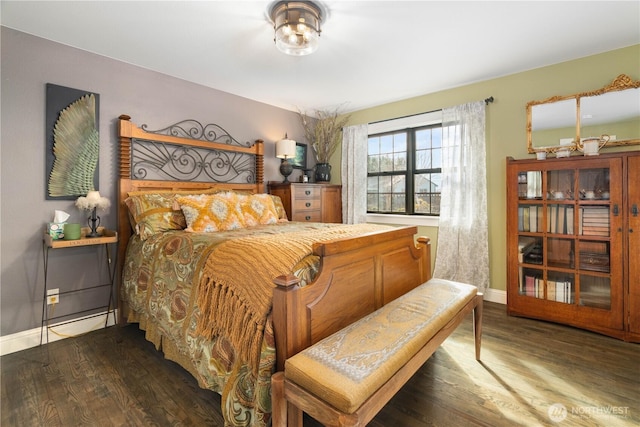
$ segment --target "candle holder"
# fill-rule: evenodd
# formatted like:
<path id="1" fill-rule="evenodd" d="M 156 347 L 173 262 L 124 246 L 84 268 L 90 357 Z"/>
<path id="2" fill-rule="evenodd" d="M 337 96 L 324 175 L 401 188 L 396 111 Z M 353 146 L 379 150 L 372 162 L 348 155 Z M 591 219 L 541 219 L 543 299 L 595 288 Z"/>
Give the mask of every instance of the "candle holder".
<path id="1" fill-rule="evenodd" d="M 84 210 L 90 210 L 91 214 L 87 222 L 91 232 L 84 237 L 88 238 L 92 238 L 100 236 L 96 229 L 100 226 L 101 219 L 97 214 L 97 209 L 106 210 L 110 205 L 110 200 L 104 197 L 101 197 L 98 191 L 89 191 L 86 197 L 79 197 L 76 202 L 77 207 Z"/>
<path id="2" fill-rule="evenodd" d="M 100 218 L 97 214 L 97 209 L 95 206 L 92 211 L 91 215 L 88 219 L 88 224 L 90 228 L 90 233 L 85 236 L 88 238 L 98 237 L 100 236 L 97 231 L 98 226 L 99 228 L 100 222 Z"/>

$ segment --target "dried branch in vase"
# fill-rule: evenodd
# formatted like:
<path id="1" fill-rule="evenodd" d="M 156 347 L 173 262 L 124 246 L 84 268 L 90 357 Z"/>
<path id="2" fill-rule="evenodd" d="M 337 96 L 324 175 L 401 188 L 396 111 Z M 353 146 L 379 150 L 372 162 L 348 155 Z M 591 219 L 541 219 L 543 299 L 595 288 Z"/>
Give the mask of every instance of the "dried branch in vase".
<path id="1" fill-rule="evenodd" d="M 298 113 L 304 129 L 306 139 L 313 149 L 317 163 L 327 163 L 341 143 L 341 135 L 342 129 L 349 121 L 351 115 L 341 115 L 339 106 L 332 110 L 314 110 L 312 114 L 307 113 L 299 110 Z"/>

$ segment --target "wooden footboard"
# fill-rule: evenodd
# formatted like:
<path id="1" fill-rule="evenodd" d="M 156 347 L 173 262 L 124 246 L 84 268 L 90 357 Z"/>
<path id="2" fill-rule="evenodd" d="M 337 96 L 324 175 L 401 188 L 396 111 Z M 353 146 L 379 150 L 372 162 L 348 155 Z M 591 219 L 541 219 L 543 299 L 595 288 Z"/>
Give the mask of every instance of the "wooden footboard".
<path id="1" fill-rule="evenodd" d="M 275 279 L 276 286 L 273 298 L 273 319 L 276 343 L 277 371 L 283 370 L 285 360 L 307 347 L 374 311 L 396 298 L 430 279 L 430 243 L 428 238 L 419 237 L 416 245 L 414 237 L 417 232 L 417 227 L 402 227 L 389 231 L 377 232 L 355 238 L 348 238 L 314 245 L 314 253 L 321 258 L 320 274 L 314 282 L 304 287 L 299 287 L 299 280 L 294 276 L 281 276 Z"/>

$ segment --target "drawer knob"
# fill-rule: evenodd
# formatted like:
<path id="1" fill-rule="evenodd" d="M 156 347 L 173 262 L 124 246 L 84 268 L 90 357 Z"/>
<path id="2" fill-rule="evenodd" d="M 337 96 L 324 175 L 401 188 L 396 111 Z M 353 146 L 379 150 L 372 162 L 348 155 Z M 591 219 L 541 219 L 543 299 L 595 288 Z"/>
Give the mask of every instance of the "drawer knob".
<path id="1" fill-rule="evenodd" d="M 305 190 L 305 195 L 310 195 L 311 193 L 311 191 L 309 190 Z"/>
<path id="2" fill-rule="evenodd" d="M 306 208 L 307 207 L 310 207 L 312 205 L 310 204 L 312 203 L 309 202 L 305 203 Z"/>
<path id="3" fill-rule="evenodd" d="M 305 216 L 305 220 L 308 221 L 312 220 L 311 219 L 311 216 Z"/>

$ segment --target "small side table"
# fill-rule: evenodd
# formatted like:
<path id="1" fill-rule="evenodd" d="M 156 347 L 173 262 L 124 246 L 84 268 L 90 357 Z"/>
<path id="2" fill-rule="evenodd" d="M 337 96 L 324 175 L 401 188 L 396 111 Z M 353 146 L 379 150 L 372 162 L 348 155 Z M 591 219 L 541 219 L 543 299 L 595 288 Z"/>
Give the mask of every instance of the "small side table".
<path id="1" fill-rule="evenodd" d="M 113 293 L 113 289 L 117 260 L 111 258 L 110 245 L 115 245 L 114 257 L 117 258 L 117 249 L 118 237 L 117 232 L 100 227 L 98 227 L 98 232 L 100 237 L 89 238 L 85 237 L 91 230 L 87 227 L 81 229 L 81 238 L 76 240 L 53 240 L 50 235 L 45 234 L 43 240 L 44 289 L 41 330 L 40 345 L 43 344 L 44 331 L 46 328 L 46 342 L 49 343 L 49 322 L 58 318 L 67 317 L 71 315 L 89 312 L 102 308 L 106 308 L 105 328 L 108 326 L 109 311 L 113 309 L 113 315 L 114 323 L 116 323 L 115 307 Z M 49 255 L 50 250 L 84 246 L 96 246 L 104 245 L 105 250 L 107 267 L 109 276 L 109 283 L 94 285 L 70 291 L 60 292 L 59 296 L 93 289 L 109 287 L 109 298 L 107 304 L 58 316 L 49 317 L 49 311 L 47 308 L 47 292 L 49 288 L 48 279 Z M 58 326 L 79 321 L 76 319 L 62 322 L 55 326 Z M 87 318 L 98 317 L 105 313 L 97 313 L 86 317 Z"/>

